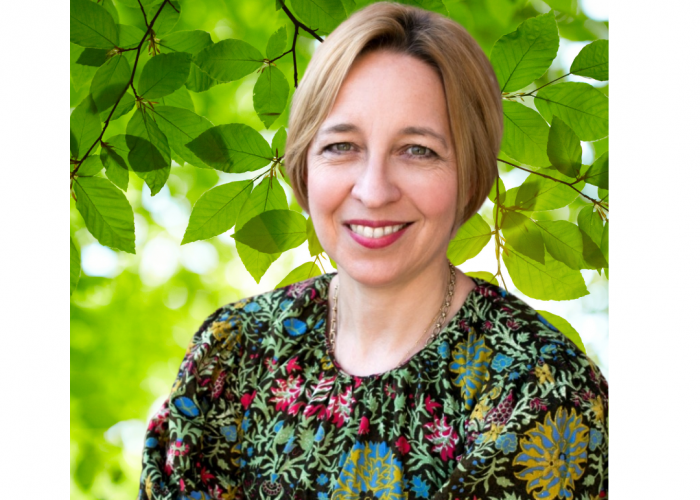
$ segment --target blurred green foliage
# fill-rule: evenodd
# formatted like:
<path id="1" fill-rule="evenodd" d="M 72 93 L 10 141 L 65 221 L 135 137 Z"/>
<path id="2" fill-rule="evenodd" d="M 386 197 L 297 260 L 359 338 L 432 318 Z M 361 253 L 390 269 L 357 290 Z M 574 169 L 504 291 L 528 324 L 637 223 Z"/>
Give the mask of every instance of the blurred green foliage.
<path id="1" fill-rule="evenodd" d="M 135 214 L 136 254 L 99 254 L 115 260 L 107 277 L 91 276 L 84 271 L 80 277 L 71 275 L 71 360 L 71 498 L 78 500 L 135 498 L 140 470 L 140 450 L 147 420 L 167 394 L 190 338 L 203 320 L 219 306 L 278 284 L 298 264 L 292 255 L 283 254 L 270 270 L 266 279 L 257 286 L 239 260 L 232 239 L 225 235 L 194 244 L 199 251 L 184 259 L 186 245 L 180 253 L 180 259 L 160 274 L 151 268 L 159 258 L 167 260 L 167 248 L 178 254 L 177 246 L 184 235 L 186 222 L 197 200 L 225 177 L 213 170 L 188 166 L 173 166 L 163 191 L 153 198 L 143 179 L 129 172 L 127 198 Z M 573 0 L 483 0 L 443 1 L 450 17 L 464 25 L 489 55 L 497 39 L 515 30 L 522 21 L 554 9 L 560 37 L 573 41 L 591 41 L 607 37 L 607 23 L 589 20 Z M 169 31 L 200 30 L 210 33 L 213 43 L 228 39 L 242 39 L 263 53 L 271 36 L 285 25 L 289 42 L 295 26 L 282 10 L 276 10 L 276 0 L 180 0 L 180 17 L 169 14 L 159 22 L 176 22 Z M 214 126 L 232 123 L 247 123 L 272 143 L 274 131 L 287 123 L 288 107 L 268 131 L 254 109 L 253 90 L 259 75 L 254 73 L 233 82 L 216 85 L 203 93 L 189 92 L 193 112 L 209 119 Z M 87 98 L 93 76 L 104 61 L 106 49 L 85 49 L 71 43 L 71 109 Z M 85 261 L 89 250 L 98 247 L 95 239 L 87 229 L 75 202 L 71 201 L 72 262 Z M 103 8 L 118 15 L 120 24 L 147 30 L 137 0 L 99 0 Z M 590 206 L 578 198 L 563 213 L 548 211 L 531 214 L 535 219 L 576 221 L 579 211 Z M 298 71 L 301 78 L 317 43 L 302 30 L 297 45 Z M 125 133 L 133 112 L 127 112 L 110 123 L 105 139 Z M 526 91 L 565 75 L 569 69 L 554 65 Z M 290 95 L 294 93 L 292 59 L 289 55 L 276 61 L 277 66 L 290 80 Z M 465 231 L 495 224 L 489 209 Z M 592 143 L 595 159 L 607 151 L 608 138 Z M 160 3 L 145 2 L 145 9 L 151 19 Z M 137 67 L 140 72 L 151 58 L 144 49 Z M 357 10 L 371 1 L 343 2 Z M 134 52 L 124 52 L 125 60 L 133 64 Z M 473 247 L 460 249 L 463 255 L 473 256 Z M 607 190 L 598 190 L 598 198 L 607 200 Z M 292 199 L 290 209 L 302 211 Z M 501 165 L 504 174 L 513 167 Z M 174 94 L 163 98 L 166 106 Z M 607 87 L 597 87 L 607 96 Z M 109 93 L 100 98 L 109 102 Z M 127 35 L 119 32 L 122 42 Z M 309 253 L 316 255 L 321 247 Z"/>

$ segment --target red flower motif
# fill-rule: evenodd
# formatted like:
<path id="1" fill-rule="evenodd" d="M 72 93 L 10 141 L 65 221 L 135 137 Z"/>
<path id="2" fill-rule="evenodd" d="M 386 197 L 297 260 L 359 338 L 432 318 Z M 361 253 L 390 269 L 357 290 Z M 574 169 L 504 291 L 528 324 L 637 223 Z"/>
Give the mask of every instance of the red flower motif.
<path id="1" fill-rule="evenodd" d="M 355 400 L 352 396 L 352 387 L 348 386 L 343 394 L 336 396 L 332 396 L 329 401 L 326 411 L 327 417 L 333 416 L 332 422 L 336 424 L 338 428 L 342 426 L 346 420 L 350 417 Z"/>
<path id="2" fill-rule="evenodd" d="M 290 376 L 287 380 L 281 379 L 277 379 L 276 382 L 278 387 L 270 389 L 274 396 L 270 398 L 270 402 L 276 403 L 275 408 L 278 411 L 287 409 L 289 405 L 295 403 L 301 392 L 301 378 L 298 376 Z"/>
<path id="3" fill-rule="evenodd" d="M 519 330 L 521 325 L 517 322 L 513 320 L 508 320 L 506 323 L 507 326 L 512 330 Z"/>
<path id="4" fill-rule="evenodd" d="M 441 407 L 441 404 L 431 401 L 430 395 L 427 395 L 425 402 L 426 408 L 428 412 L 432 415 L 434 410 L 435 409 Z"/>
<path id="5" fill-rule="evenodd" d="M 286 368 L 287 374 L 288 374 L 292 371 L 301 369 L 301 367 L 297 362 L 298 356 L 295 356 L 289 360 L 285 366 Z"/>
<path id="6" fill-rule="evenodd" d="M 242 395 L 241 399 L 241 403 L 245 409 L 248 409 L 249 407 L 256 395 L 257 391 L 254 390 L 252 393 L 247 393 Z"/>
<path id="7" fill-rule="evenodd" d="M 493 326 L 493 324 L 489 321 L 485 321 L 484 324 L 484 329 L 487 330 L 491 330 Z"/>
<path id="8" fill-rule="evenodd" d="M 277 361 L 273 358 L 267 357 L 269 358 L 265 358 L 264 363 L 269 372 L 273 372 L 275 367 L 277 363 Z"/>
<path id="9" fill-rule="evenodd" d="M 410 443 L 408 442 L 404 436 L 400 436 L 396 442 L 395 445 L 398 450 L 404 455 L 406 455 L 411 449 Z"/>
<path id="10" fill-rule="evenodd" d="M 369 421 L 367 417 L 363 416 L 360 421 L 360 423 L 358 433 L 360 435 L 368 433 L 370 429 L 369 426 Z"/>
<path id="11" fill-rule="evenodd" d="M 440 418 L 434 417 L 434 422 L 423 425 L 432 434 L 425 434 L 427 440 L 434 444 L 432 451 L 439 452 L 442 460 L 447 462 L 447 458 L 454 458 L 454 453 L 455 447 L 459 440 L 458 436 L 447 422 L 445 415 Z"/>

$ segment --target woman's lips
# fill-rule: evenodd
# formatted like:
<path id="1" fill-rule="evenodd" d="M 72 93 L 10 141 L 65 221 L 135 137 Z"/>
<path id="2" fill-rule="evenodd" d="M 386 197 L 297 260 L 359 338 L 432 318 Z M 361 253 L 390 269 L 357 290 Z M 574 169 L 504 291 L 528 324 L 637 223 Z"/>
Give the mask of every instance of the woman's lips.
<path id="1" fill-rule="evenodd" d="M 353 239 L 364 247 L 372 249 L 382 248 L 390 245 L 399 239 L 405 232 L 411 223 L 404 223 L 397 221 L 379 221 L 351 220 L 346 223 L 345 226 Z"/>

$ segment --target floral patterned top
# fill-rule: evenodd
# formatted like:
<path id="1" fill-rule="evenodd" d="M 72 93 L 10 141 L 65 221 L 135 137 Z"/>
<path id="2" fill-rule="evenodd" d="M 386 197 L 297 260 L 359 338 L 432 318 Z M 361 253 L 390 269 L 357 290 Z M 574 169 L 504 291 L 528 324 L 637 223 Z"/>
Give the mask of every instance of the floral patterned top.
<path id="1" fill-rule="evenodd" d="M 364 378 L 345 374 L 328 352 L 326 327 L 328 288 L 333 274 L 328 274 L 222 307 L 205 321 L 190 344 L 169 398 L 149 424 L 145 442 L 139 500 L 184 499 L 449 499 L 458 500 L 592 499 L 607 498 L 608 448 L 606 381 L 592 361 L 541 316 L 515 296 L 480 279 L 456 315 L 434 341 L 396 369 Z"/>

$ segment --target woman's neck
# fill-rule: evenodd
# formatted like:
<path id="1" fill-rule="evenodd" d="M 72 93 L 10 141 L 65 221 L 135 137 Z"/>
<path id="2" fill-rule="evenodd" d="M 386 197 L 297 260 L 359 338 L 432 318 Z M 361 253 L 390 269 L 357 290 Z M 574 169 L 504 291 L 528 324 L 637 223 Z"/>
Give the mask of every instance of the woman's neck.
<path id="1" fill-rule="evenodd" d="M 329 292 L 329 314 L 332 314 L 332 302 L 336 284 L 339 284 L 337 321 L 335 347 L 335 358 L 344 370 L 355 375 L 368 375 L 390 370 L 421 349 L 433 330 L 435 317 L 442 307 L 450 276 L 448 264 L 445 260 L 436 263 L 415 276 L 411 276 L 401 281 L 383 286 L 368 286 L 355 280 L 340 268 L 338 274 L 331 282 Z M 456 280 L 453 298 L 445 320 L 445 325 L 460 308 L 475 283 L 456 269 Z"/>

